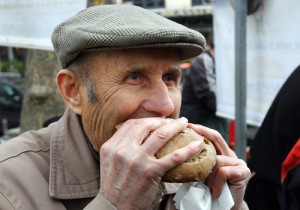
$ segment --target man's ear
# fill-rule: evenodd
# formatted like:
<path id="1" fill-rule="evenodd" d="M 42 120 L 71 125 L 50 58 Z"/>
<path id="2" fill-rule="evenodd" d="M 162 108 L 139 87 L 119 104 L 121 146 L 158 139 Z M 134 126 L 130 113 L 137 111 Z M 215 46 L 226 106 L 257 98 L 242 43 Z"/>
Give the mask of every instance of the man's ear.
<path id="1" fill-rule="evenodd" d="M 69 70 L 65 69 L 59 71 L 56 78 L 57 82 L 57 86 L 60 94 L 65 104 L 70 108 L 76 113 L 80 115 L 81 115 L 82 109 L 82 98 L 80 90 L 80 82 L 73 72 Z"/>

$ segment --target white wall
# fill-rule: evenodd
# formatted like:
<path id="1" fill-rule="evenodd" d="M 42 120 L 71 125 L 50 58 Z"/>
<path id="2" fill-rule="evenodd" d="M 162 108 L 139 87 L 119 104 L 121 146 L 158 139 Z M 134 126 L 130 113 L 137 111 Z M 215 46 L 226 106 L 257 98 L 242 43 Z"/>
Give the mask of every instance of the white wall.
<path id="1" fill-rule="evenodd" d="M 247 74 L 247 111 L 246 116 L 248 124 L 260 125 L 273 100 L 281 86 L 290 74 L 300 63 L 300 15 L 299 11 L 300 5 L 300 1 L 296 0 L 283 1 L 281 0 L 263 0 L 264 4 L 253 14 L 247 16 L 247 30 L 246 34 L 247 38 L 247 56 L 246 60 Z M 213 8 L 214 14 L 214 34 L 216 50 L 217 91 L 218 107 L 217 105 L 218 114 L 234 119 L 235 100 L 234 98 L 235 90 L 234 45 L 234 14 L 233 7 L 230 0 L 219 0 L 214 2 Z"/>
<path id="2" fill-rule="evenodd" d="M 59 23 L 83 9 L 86 8 L 87 0 L 17 0 L 0 0 L 0 46 L 13 46 L 18 47 L 52 50 L 51 35 L 55 26 Z"/>

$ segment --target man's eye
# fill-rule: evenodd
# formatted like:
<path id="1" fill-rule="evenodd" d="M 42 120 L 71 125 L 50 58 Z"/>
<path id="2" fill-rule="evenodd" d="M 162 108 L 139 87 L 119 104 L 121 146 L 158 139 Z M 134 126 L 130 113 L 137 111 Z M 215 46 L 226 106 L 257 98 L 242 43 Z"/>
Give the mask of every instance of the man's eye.
<path id="1" fill-rule="evenodd" d="M 132 85 L 139 85 L 143 83 L 143 78 L 141 74 L 134 72 L 130 73 L 126 76 L 126 83 Z"/>
<path id="2" fill-rule="evenodd" d="M 141 76 L 137 73 L 130 73 L 127 77 L 126 79 L 129 80 L 137 80 L 141 79 Z"/>
<path id="3" fill-rule="evenodd" d="M 164 75 L 163 79 L 166 85 L 169 86 L 177 86 L 179 83 L 180 76 L 177 74 L 167 74 L 165 75 Z"/>
<path id="4" fill-rule="evenodd" d="M 164 81 L 170 82 L 171 81 L 177 82 L 178 81 L 178 77 L 176 75 L 172 74 L 168 74 L 163 77 Z"/>

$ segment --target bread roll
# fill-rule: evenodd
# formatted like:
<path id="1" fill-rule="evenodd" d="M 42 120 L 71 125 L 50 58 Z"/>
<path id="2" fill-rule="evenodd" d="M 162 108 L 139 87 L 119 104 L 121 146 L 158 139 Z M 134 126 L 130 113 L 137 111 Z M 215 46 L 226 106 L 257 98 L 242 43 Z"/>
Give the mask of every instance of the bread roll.
<path id="1" fill-rule="evenodd" d="M 199 135 L 193 130 L 190 128 L 186 128 L 185 130 L 177 135 L 172 139 L 168 142 L 155 154 L 156 158 L 160 158 L 176 150 L 185 146 L 193 141 L 202 141 L 203 146 L 201 150 L 193 156 L 180 165 L 177 166 L 169 171 L 162 177 L 162 181 L 167 182 L 176 182 L 180 183 L 201 181 L 207 177 L 211 172 L 215 164 L 216 160 L 216 152 L 214 147 L 210 141 Z"/>

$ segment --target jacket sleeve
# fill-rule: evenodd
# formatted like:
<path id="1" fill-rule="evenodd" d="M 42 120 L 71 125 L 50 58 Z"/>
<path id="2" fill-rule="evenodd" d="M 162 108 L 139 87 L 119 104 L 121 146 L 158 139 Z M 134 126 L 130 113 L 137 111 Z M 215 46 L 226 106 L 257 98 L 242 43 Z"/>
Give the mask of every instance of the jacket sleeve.
<path id="1" fill-rule="evenodd" d="M 0 191 L 0 209 L 7 210 L 13 210 L 15 209 L 12 205 Z"/>
<path id="2" fill-rule="evenodd" d="M 119 210 L 111 204 L 110 201 L 109 201 L 103 196 L 99 193 L 98 194 L 84 209 L 85 210 L 97 210 L 101 209 L 110 210 Z"/>
<path id="3" fill-rule="evenodd" d="M 208 78 L 207 80 L 206 70 L 204 65 L 204 61 L 202 56 L 198 56 L 192 60 L 190 69 L 191 79 L 192 84 L 194 88 L 194 92 L 198 101 L 202 101 L 200 102 L 205 105 L 211 112 L 215 113 L 216 111 L 216 97 L 214 92 L 210 90 L 209 85 Z"/>

